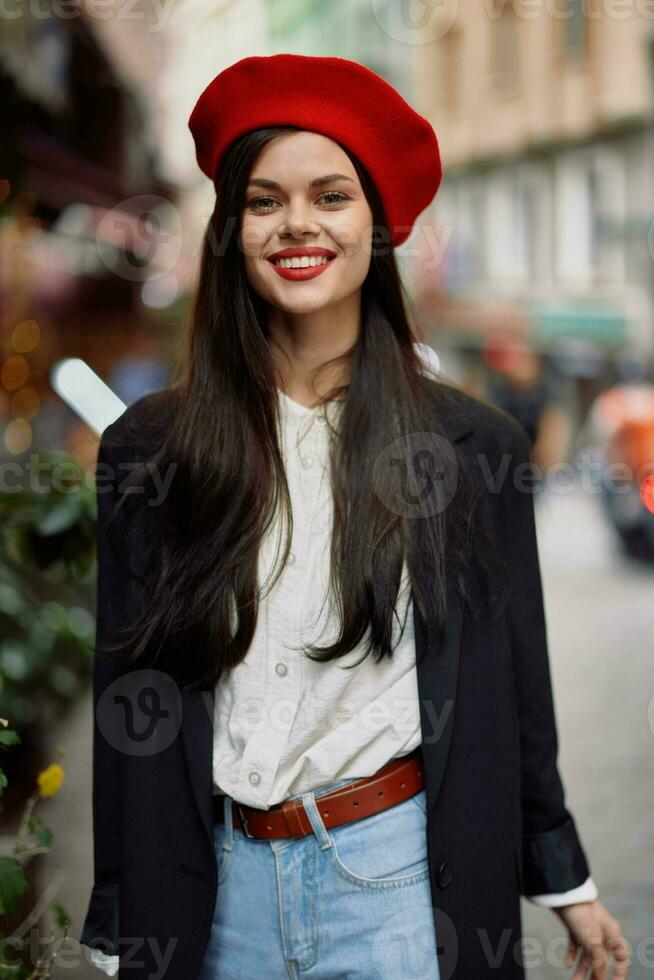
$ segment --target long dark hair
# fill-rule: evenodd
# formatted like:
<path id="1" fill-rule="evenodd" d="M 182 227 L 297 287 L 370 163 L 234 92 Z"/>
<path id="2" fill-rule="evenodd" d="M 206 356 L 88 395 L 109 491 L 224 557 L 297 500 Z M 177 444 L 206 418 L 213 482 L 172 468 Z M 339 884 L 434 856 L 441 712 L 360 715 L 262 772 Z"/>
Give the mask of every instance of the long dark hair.
<path id="1" fill-rule="evenodd" d="M 279 380 L 268 340 L 266 304 L 249 284 L 237 233 L 250 171 L 259 153 L 273 138 L 293 128 L 277 126 L 249 132 L 232 144 L 215 182 L 216 202 L 204 236 L 198 283 L 179 381 L 167 391 L 174 407 L 156 458 L 159 464 L 174 461 L 175 474 L 163 504 L 156 545 L 143 588 L 140 616 L 127 641 L 108 650 L 168 671 L 182 684 L 207 688 L 245 657 L 254 635 L 260 596 L 257 572 L 259 545 L 279 505 L 288 517 L 285 561 L 293 531 L 290 500 L 277 433 Z M 407 314 L 408 300 L 397 268 L 384 209 L 375 186 L 362 163 L 344 147 L 354 166 L 371 209 L 377 237 L 362 292 L 360 332 L 351 350 L 341 357 L 350 360 L 349 384 L 332 388 L 324 398 L 343 397 L 338 426 L 330 430 L 330 468 L 334 507 L 330 559 L 332 596 L 340 617 L 340 634 L 331 646 L 306 646 L 303 653 L 323 662 L 342 656 L 363 641 L 364 655 L 392 656 L 391 634 L 404 558 L 407 562 L 415 600 L 422 615 L 438 623 L 437 646 L 446 620 L 448 583 L 469 598 L 472 576 L 484 565 L 473 519 L 476 501 L 455 443 L 448 443 L 439 420 L 449 386 L 424 373 Z M 421 493 L 437 481 L 439 467 L 457 487 L 446 506 L 421 509 Z"/>

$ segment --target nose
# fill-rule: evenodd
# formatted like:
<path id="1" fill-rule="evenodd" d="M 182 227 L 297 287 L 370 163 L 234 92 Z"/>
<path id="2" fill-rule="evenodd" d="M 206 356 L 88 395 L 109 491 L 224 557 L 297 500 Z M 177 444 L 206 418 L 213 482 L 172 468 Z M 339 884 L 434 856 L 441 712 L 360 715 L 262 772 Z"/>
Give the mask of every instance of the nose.
<path id="1" fill-rule="evenodd" d="M 280 237 L 291 237 L 296 238 L 308 234 L 316 234 L 320 232 L 320 225 L 316 222 L 310 205 L 302 201 L 296 201 L 287 207 L 284 219 L 279 229 L 279 233 Z"/>

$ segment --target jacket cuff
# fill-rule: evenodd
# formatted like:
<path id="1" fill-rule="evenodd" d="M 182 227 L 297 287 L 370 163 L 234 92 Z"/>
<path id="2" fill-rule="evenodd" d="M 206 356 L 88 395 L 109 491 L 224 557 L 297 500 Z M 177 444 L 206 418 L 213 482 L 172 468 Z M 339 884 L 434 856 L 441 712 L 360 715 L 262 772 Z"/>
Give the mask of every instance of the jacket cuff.
<path id="1" fill-rule="evenodd" d="M 79 942 L 108 955 L 119 956 L 119 883 L 106 883 L 93 885 L 89 906 Z"/>
<path id="2" fill-rule="evenodd" d="M 598 896 L 598 889 L 592 878 L 588 877 L 584 883 L 576 888 L 565 892 L 525 896 L 527 900 L 538 906 L 553 908 L 584 902 L 591 902 L 596 900 Z"/>
<path id="3" fill-rule="evenodd" d="M 591 874 L 585 853 L 580 842 L 574 820 L 570 817 L 565 823 L 548 831 L 522 836 L 522 893 L 526 896 L 568 892 L 581 886 Z"/>
<path id="4" fill-rule="evenodd" d="M 118 972 L 120 960 L 119 956 L 108 956 L 98 949 L 91 949 L 91 962 L 99 969 L 111 976 L 115 976 Z"/>

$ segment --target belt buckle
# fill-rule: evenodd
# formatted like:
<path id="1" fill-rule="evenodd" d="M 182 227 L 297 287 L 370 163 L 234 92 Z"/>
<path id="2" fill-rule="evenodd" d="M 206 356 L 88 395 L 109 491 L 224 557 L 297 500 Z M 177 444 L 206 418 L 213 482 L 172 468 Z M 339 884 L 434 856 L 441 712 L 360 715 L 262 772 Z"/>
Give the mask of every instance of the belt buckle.
<path id="1" fill-rule="evenodd" d="M 249 831 L 248 826 L 247 820 L 243 813 L 242 805 L 237 803 L 237 808 L 242 824 L 246 837 L 250 839 L 255 839 L 255 836 Z"/>

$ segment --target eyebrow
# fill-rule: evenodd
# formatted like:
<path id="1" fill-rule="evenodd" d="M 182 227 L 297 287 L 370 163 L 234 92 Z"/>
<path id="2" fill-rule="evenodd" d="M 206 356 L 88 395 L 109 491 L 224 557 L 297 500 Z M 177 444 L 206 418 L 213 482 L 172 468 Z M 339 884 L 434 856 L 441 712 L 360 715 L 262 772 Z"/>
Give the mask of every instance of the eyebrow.
<path id="1" fill-rule="evenodd" d="M 309 183 L 309 187 L 319 187 L 340 180 L 345 180 L 354 183 L 353 179 L 343 174 L 335 173 L 316 178 Z M 280 186 L 276 181 L 264 178 L 252 178 L 249 182 L 248 186 L 257 186 L 268 189 L 275 190 L 281 190 Z"/>

